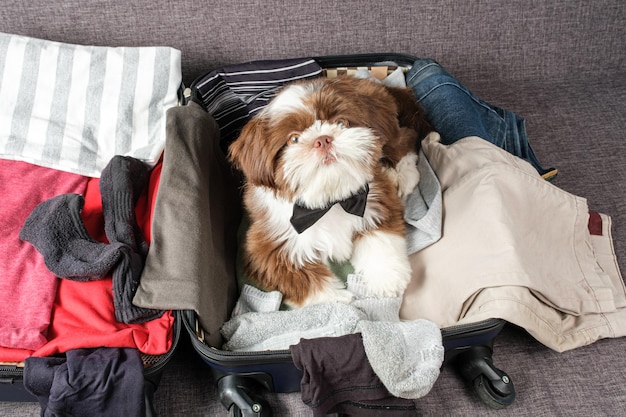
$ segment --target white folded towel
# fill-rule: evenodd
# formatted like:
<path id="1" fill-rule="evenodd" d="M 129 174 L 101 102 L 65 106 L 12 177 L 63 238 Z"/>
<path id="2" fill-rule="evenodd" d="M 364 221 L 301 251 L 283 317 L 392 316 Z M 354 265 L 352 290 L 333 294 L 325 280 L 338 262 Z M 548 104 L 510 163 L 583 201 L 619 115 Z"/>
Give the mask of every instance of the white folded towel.
<path id="1" fill-rule="evenodd" d="M 163 150 L 165 141 L 165 109 L 176 105 L 182 80 L 180 59 L 181 51 L 168 47 L 105 47 L 74 45 L 9 34 L 0 33 L 0 158 L 25 161 L 43 166 L 97 178 L 114 155 L 131 156 L 153 166 L 157 162 Z"/>

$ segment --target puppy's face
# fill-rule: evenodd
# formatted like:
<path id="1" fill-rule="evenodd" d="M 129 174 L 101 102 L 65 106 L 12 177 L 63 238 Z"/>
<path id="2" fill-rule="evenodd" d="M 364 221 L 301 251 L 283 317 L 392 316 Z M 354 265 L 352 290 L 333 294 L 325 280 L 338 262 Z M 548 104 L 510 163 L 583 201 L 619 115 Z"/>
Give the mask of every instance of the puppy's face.
<path id="1" fill-rule="evenodd" d="M 324 206 L 330 202 L 345 198 L 356 192 L 373 177 L 382 156 L 383 147 L 389 139 L 399 136 L 396 102 L 384 87 L 370 81 L 346 77 L 329 80 L 322 79 L 293 84 L 283 89 L 263 111 L 245 126 L 240 136 L 230 147 L 231 159 L 244 174 L 250 184 L 274 188 L 285 197 L 292 199 L 312 208 Z"/>

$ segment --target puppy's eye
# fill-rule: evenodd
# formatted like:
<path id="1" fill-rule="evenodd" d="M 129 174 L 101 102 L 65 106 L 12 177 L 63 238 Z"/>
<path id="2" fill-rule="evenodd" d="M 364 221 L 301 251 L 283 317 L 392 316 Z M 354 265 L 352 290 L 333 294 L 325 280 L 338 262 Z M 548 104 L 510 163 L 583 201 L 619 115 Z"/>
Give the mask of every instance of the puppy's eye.
<path id="1" fill-rule="evenodd" d="M 336 120 L 336 124 L 340 127 L 343 128 L 347 128 L 349 127 L 349 123 L 346 119 L 340 118 Z"/>
<path id="2" fill-rule="evenodd" d="M 289 143 L 292 144 L 296 144 L 298 143 L 300 139 L 300 135 L 296 134 L 291 134 L 289 138 Z"/>

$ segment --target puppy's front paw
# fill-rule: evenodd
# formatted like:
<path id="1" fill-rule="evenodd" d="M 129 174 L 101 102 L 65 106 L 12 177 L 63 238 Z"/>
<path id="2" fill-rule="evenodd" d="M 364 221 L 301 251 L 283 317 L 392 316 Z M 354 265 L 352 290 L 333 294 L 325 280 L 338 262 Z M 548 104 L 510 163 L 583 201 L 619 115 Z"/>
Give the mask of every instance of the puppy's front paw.
<path id="1" fill-rule="evenodd" d="M 403 294 L 411 278 L 411 269 L 406 250 L 406 243 L 403 237 L 379 231 L 362 238 L 355 247 L 352 262 L 356 272 L 360 277 L 361 290 L 364 296 L 377 297 L 398 297 Z"/>
<path id="2" fill-rule="evenodd" d="M 361 275 L 361 282 L 363 286 L 363 291 L 366 296 L 379 298 L 388 297 L 398 297 L 402 296 L 410 280 L 410 272 L 401 267 L 398 271 L 387 268 L 382 268 L 370 267 L 367 271 L 363 270 L 358 273 Z"/>
<path id="3" fill-rule="evenodd" d="M 334 289 L 329 293 L 323 294 L 323 302 L 327 302 L 332 301 L 348 304 L 352 302 L 354 298 L 354 294 L 346 289 Z"/>
<path id="4" fill-rule="evenodd" d="M 397 176 L 397 180 L 398 196 L 403 199 L 413 192 L 419 181 L 420 175 L 417 166 L 418 155 L 412 152 L 407 154 L 400 160 L 396 166 Z"/>
<path id="5" fill-rule="evenodd" d="M 328 279 L 327 283 L 323 286 L 310 294 L 301 304 L 295 307 L 302 307 L 317 304 L 335 302 L 339 302 L 349 304 L 354 300 L 354 294 L 346 289 L 344 283 L 334 277 Z"/>

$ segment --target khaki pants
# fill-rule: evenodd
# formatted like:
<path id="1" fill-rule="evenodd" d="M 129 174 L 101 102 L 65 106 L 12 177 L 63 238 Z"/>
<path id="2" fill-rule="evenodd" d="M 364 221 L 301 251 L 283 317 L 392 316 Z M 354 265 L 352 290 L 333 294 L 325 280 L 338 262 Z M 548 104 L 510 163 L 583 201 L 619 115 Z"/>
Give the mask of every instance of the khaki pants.
<path id="1" fill-rule="evenodd" d="M 590 216 L 586 200 L 568 193 L 542 179 L 530 164 L 477 137 L 465 138 L 451 145 L 442 145 L 436 132 L 425 139 L 423 150 L 440 181 L 443 195 L 443 223 L 442 238 L 434 244 L 412 255 L 413 278 L 405 294 L 401 312 L 401 319 L 427 318 L 444 327 L 492 318 L 501 318 L 524 328 L 539 341 L 558 352 L 592 343 L 600 338 L 626 336 L 626 291 L 616 261 L 610 233 L 610 217 L 593 213 L 594 235 L 589 232 Z"/>

